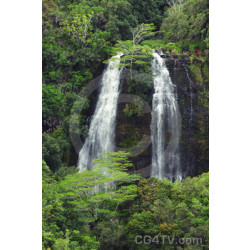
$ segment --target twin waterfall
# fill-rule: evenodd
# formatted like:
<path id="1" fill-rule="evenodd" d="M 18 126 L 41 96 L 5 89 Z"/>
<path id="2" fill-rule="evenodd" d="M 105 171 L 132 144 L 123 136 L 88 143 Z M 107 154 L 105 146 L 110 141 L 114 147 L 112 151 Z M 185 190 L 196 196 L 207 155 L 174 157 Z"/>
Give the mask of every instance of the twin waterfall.
<path id="1" fill-rule="evenodd" d="M 182 178 L 180 163 L 180 155 L 178 151 L 180 135 L 180 118 L 177 100 L 176 101 L 175 89 L 170 77 L 163 58 L 158 53 L 153 52 L 154 59 L 152 63 L 152 68 L 154 83 L 154 88 L 155 92 L 153 96 L 151 117 L 152 115 L 151 128 L 152 152 L 152 170 L 151 175 L 160 179 L 168 177 L 172 182 L 177 179 L 181 180 Z M 119 69 L 120 55 L 116 55 L 109 63 L 103 75 L 101 85 L 101 89 L 95 111 L 89 129 L 89 134 L 79 154 L 78 167 L 80 171 L 91 169 L 93 159 L 98 157 L 99 153 L 104 152 L 114 152 L 115 123 L 117 110 L 117 105 L 120 88 L 120 75 L 122 70 Z"/>
<path id="2" fill-rule="evenodd" d="M 114 152 L 115 125 L 116 115 L 117 109 L 117 105 L 119 94 L 120 79 L 121 69 L 119 69 L 120 59 L 120 54 L 112 58 L 108 65 L 106 70 L 104 72 L 101 83 L 101 89 L 94 114 L 92 120 L 90 124 L 89 133 L 82 148 L 79 153 L 78 167 L 80 171 L 86 170 L 90 170 L 92 166 L 92 160 L 98 157 L 99 153 L 104 152 Z"/>
<path id="3" fill-rule="evenodd" d="M 182 180 L 180 164 L 180 153 L 179 155 L 178 150 L 180 135 L 180 117 L 178 107 L 178 105 L 174 91 L 175 91 L 174 85 L 173 85 L 168 71 L 165 64 L 164 60 L 158 53 L 154 52 L 153 54 L 154 58 L 152 65 L 152 69 L 154 80 L 154 88 L 155 92 L 153 95 L 151 119 L 151 129 L 152 151 L 152 168 L 151 175 L 160 179 L 167 177 L 169 180 L 174 181 L 177 179 Z M 166 144 L 166 137 L 168 134 L 170 137 L 168 146 Z"/>

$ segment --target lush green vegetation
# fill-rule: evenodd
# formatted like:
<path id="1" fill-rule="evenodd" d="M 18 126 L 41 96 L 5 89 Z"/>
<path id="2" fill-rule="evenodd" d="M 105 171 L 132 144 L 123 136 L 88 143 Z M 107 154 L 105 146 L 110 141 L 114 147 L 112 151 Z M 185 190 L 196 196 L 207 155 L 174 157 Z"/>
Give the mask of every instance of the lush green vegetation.
<path id="1" fill-rule="evenodd" d="M 138 182 L 141 176 L 129 174 L 125 171 L 134 167 L 127 159 L 127 154 L 122 152 L 103 154 L 101 158 L 96 160 L 96 164 L 92 171 L 86 171 L 74 173 L 72 169 L 69 173 L 62 172 L 55 177 L 47 165 L 43 161 L 43 249 L 50 249 L 156 249 L 174 249 L 178 246 L 184 246 L 188 249 L 208 249 L 208 173 L 194 178 L 186 178 L 182 183 L 176 182 L 172 184 L 168 179 L 159 180 L 155 178 L 143 179 Z M 143 237 L 147 235 L 153 237 L 167 235 L 178 238 L 199 238 L 203 243 L 198 245 L 180 244 L 178 240 L 172 245 L 166 241 L 164 245 L 162 241 L 142 245 L 136 244 L 135 239 L 138 235 Z"/>
<path id="2" fill-rule="evenodd" d="M 208 10 L 209 0 L 199 0 L 201 1 L 191 0 L 187 1 L 183 0 L 176 0 L 172 2 L 171 7 L 167 9 L 166 17 L 164 19 L 162 23 L 161 30 L 163 33 L 164 39 L 165 41 L 178 42 L 183 46 L 189 46 L 192 51 L 197 46 L 202 50 L 208 52 L 208 36 L 209 32 L 208 23 Z"/>
<path id="3" fill-rule="evenodd" d="M 129 175 L 126 171 L 134 169 L 126 154 L 122 152 L 105 155 L 96 160 L 95 170 L 78 173 L 76 169 L 77 155 L 72 140 L 72 134 L 76 133 L 83 138 L 88 134 L 88 119 L 93 113 L 93 105 L 96 100 L 95 94 L 87 98 L 81 95 L 90 81 L 101 75 L 107 61 L 117 52 L 123 52 L 122 64 L 129 77 L 125 79 L 124 89 L 127 94 L 134 94 L 151 103 L 152 88 L 151 59 L 151 49 L 165 49 L 167 53 L 174 55 L 187 55 L 190 60 L 189 68 L 196 82 L 201 88 L 198 92 L 198 103 L 208 108 L 208 91 L 204 86 L 204 79 L 208 82 L 208 66 L 204 64 L 208 54 L 208 0 L 84 0 L 43 0 L 43 114 L 43 249 L 165 249 L 163 242 L 147 244 L 135 244 L 135 236 L 158 236 L 167 235 L 177 237 L 202 238 L 202 244 L 198 245 L 179 244 L 167 245 L 168 249 L 177 249 L 183 247 L 187 249 L 208 249 L 208 173 L 198 177 L 185 179 L 182 183 L 171 184 L 168 180 L 158 180 L 154 178 L 142 179 L 136 175 Z M 125 121 L 142 119 L 141 99 L 137 98 L 133 104 L 124 104 L 122 113 L 125 117 L 124 122 L 117 127 L 124 132 L 124 139 L 119 145 L 129 148 L 138 142 L 142 131 Z M 201 129 L 207 125 L 207 120 L 200 120 L 200 140 L 202 141 L 206 132 Z M 194 60 L 200 60 L 203 64 L 196 64 Z M 103 174 L 103 167 L 108 174 Z M 204 142 L 204 148 L 208 147 Z"/>

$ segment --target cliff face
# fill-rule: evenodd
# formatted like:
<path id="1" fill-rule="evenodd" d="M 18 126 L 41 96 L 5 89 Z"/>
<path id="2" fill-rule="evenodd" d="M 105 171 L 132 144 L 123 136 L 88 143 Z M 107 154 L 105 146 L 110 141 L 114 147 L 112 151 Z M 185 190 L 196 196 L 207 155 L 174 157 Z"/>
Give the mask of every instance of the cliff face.
<path id="1" fill-rule="evenodd" d="M 198 58 L 186 55 L 180 56 L 163 54 L 165 61 L 171 77 L 172 81 L 176 86 L 177 97 L 182 120 L 180 147 L 181 161 L 182 169 L 184 173 L 184 177 L 189 176 L 195 176 L 208 171 L 208 61 L 203 57 Z M 138 101 L 134 101 L 135 105 L 120 102 L 118 105 L 118 110 L 116 126 L 116 145 L 121 148 L 128 148 L 128 152 L 138 150 L 131 159 L 138 171 L 146 177 L 150 176 L 151 166 L 151 159 L 152 149 L 150 137 L 151 112 L 145 106 L 152 107 L 152 97 L 153 91 L 152 73 L 147 69 L 146 73 L 147 77 L 145 78 L 139 76 L 140 81 L 147 81 L 150 83 L 145 93 L 137 92 L 136 95 L 142 100 L 146 102 L 142 104 Z M 121 90 L 121 94 L 135 93 L 131 88 L 132 84 L 137 86 L 139 82 L 131 82 L 129 76 L 124 73 Z M 136 104 L 141 107 L 136 110 Z M 135 148 L 132 148 L 136 145 L 139 145 Z"/>
<path id="2" fill-rule="evenodd" d="M 189 59 L 189 57 L 183 56 L 173 58 L 173 57 L 166 57 L 166 65 L 170 73 L 171 78 L 177 89 L 178 102 L 182 119 L 182 134 L 180 143 L 181 161 L 182 168 L 186 176 L 195 176 L 208 171 L 208 142 L 208 93 L 209 89 L 208 78 L 208 61 L 202 58 L 198 59 L 194 58 Z"/>

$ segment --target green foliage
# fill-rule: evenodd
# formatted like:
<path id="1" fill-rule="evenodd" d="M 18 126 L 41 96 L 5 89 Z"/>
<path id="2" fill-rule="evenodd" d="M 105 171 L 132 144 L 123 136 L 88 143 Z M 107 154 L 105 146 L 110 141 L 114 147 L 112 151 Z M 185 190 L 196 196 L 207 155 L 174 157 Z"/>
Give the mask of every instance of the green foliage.
<path id="1" fill-rule="evenodd" d="M 84 126 L 85 120 L 86 122 L 86 117 L 83 115 L 82 114 L 89 106 L 89 100 L 85 97 L 83 97 L 79 95 L 80 96 L 77 96 L 71 109 L 69 124 L 69 133 L 76 133 L 83 136 L 86 136 L 87 132 L 85 127 Z"/>
<path id="2" fill-rule="evenodd" d="M 94 16 L 92 14 L 76 13 L 73 17 L 71 21 L 67 20 L 66 19 L 63 23 L 64 28 L 68 34 L 70 36 L 74 39 L 80 41 L 83 45 L 84 47 L 87 42 L 88 35 L 92 32 L 91 31 L 92 27 L 90 26 L 92 17 Z"/>
<path id="3" fill-rule="evenodd" d="M 204 76 L 205 74 L 205 78 L 208 82 L 209 78 L 209 68 L 208 64 L 205 63 L 203 68 Z"/>
<path id="4" fill-rule="evenodd" d="M 139 179 L 139 176 L 125 172 L 127 169 L 132 167 L 132 163 L 127 158 L 128 154 L 123 152 L 110 153 L 102 154 L 100 158 L 95 160 L 95 164 L 92 171 L 86 171 L 70 174 L 63 178 L 59 183 L 54 180 L 49 181 L 49 169 L 43 161 L 43 231 L 43 242 L 44 246 L 53 246 L 54 249 L 66 248 L 73 249 L 69 246 L 73 244 L 76 246 L 82 242 L 85 248 L 78 249 L 97 249 L 99 243 L 88 236 L 84 236 L 85 230 L 82 228 L 81 232 L 74 231 L 80 227 L 72 226 L 69 221 L 70 230 L 67 229 L 67 224 L 66 220 L 68 213 L 75 216 L 80 223 L 87 225 L 100 219 L 108 218 L 113 220 L 119 215 L 118 211 L 119 205 L 125 202 L 134 200 L 137 194 L 137 186 L 132 184 Z"/>
<path id="5" fill-rule="evenodd" d="M 148 40 L 142 41 L 141 45 L 142 44 L 144 46 L 148 46 L 149 48 L 156 49 L 160 49 L 165 48 L 167 44 L 165 44 L 167 43 L 163 41 L 165 40 L 159 39 L 155 39 L 153 40 Z"/>
<path id="6" fill-rule="evenodd" d="M 91 47 L 91 49 L 98 53 L 110 43 L 106 40 L 110 37 L 110 32 L 104 31 L 94 28 L 94 21 L 91 20 L 98 18 L 98 16 L 104 12 L 104 10 L 101 6 L 95 7 L 91 7 L 87 5 L 87 1 L 84 1 L 78 5 L 70 5 L 71 11 L 69 14 L 69 18 L 62 22 L 63 29 L 64 29 L 74 42 L 78 42 L 84 47 Z"/>
<path id="7" fill-rule="evenodd" d="M 182 52 L 182 49 L 180 44 L 178 43 L 168 43 L 165 48 L 166 48 L 166 50 L 170 52 L 172 54 L 178 54 Z"/>
<path id="8" fill-rule="evenodd" d="M 166 29 L 165 36 L 166 41 L 170 41 L 175 42 L 183 41 L 188 35 L 189 33 L 188 16 L 182 12 L 179 12 L 175 14 L 177 15 L 171 15 L 166 18 L 165 23 L 164 21 L 161 28 L 164 32 Z"/>
<path id="9" fill-rule="evenodd" d="M 142 110 L 143 103 L 142 102 L 139 98 L 134 98 L 134 99 L 133 103 L 129 104 L 126 104 L 124 109 L 123 110 L 124 114 L 125 114 L 129 117 L 138 116 L 136 117 L 141 117 L 143 115 Z"/>
<path id="10" fill-rule="evenodd" d="M 188 66 L 191 71 L 192 74 L 197 83 L 197 84 L 202 85 L 203 81 L 203 79 L 200 67 L 194 64 L 192 64 Z"/>
<path id="11" fill-rule="evenodd" d="M 156 245 L 150 245 L 151 248 L 147 248 L 145 245 L 137 246 L 135 244 L 135 235 L 149 235 L 153 237 L 157 235 L 165 235 L 174 236 L 178 238 L 186 237 L 202 239 L 202 245 L 192 246 L 196 249 L 208 249 L 208 221 L 209 217 L 208 210 L 208 197 L 209 193 L 208 180 L 208 174 L 202 174 L 201 176 L 193 178 L 187 177 L 182 183 L 178 182 L 171 184 L 168 180 L 164 179 L 161 181 L 155 178 L 143 179 L 138 183 L 138 199 L 140 200 L 138 212 L 133 214 L 130 218 L 126 228 L 131 245 L 138 249 L 151 249 L 154 247 L 160 247 Z"/>
<path id="12" fill-rule="evenodd" d="M 161 39 L 157 39 L 155 40 L 146 40 L 142 42 L 142 45 L 149 47 L 149 48 L 162 50 L 163 49 L 173 54 L 178 54 L 182 52 L 183 46 L 182 44 L 178 42 L 174 43 L 171 42 L 167 43 L 163 40 Z"/>
<path id="13" fill-rule="evenodd" d="M 106 213 L 115 214 L 117 208 L 119 204 L 128 200 L 133 200 L 136 196 L 137 187 L 134 185 L 120 186 L 125 183 L 132 183 L 139 179 L 139 176 L 135 175 L 130 175 L 124 171 L 133 166 L 127 159 L 128 154 L 123 152 L 117 152 L 115 153 L 109 153 L 101 154 L 100 158 L 94 160 L 95 165 L 91 171 L 87 170 L 72 175 L 68 175 L 61 184 L 66 189 L 65 196 L 69 203 L 73 205 L 75 210 L 84 214 L 84 218 L 85 222 L 90 222 L 97 219 L 98 214 L 104 214 Z M 114 212 L 109 211 L 109 206 L 115 210 Z M 101 209 L 100 208 L 100 203 L 102 204 Z"/>
<path id="14" fill-rule="evenodd" d="M 59 182 L 51 179 L 48 167 L 43 162 L 43 246 L 58 249 L 62 247 L 70 249 L 102 249 L 120 247 L 131 249 L 150 249 L 161 246 L 162 242 L 158 244 L 152 243 L 148 245 L 143 244 L 139 246 L 135 244 L 135 236 L 140 235 L 158 236 L 165 235 L 180 238 L 185 237 L 202 239 L 202 245 L 192 245 L 198 249 L 208 249 L 208 223 L 209 217 L 208 210 L 209 200 L 208 173 L 194 178 L 189 177 L 181 182 L 172 183 L 167 179 L 159 180 L 155 178 L 142 179 L 137 186 L 131 183 L 139 179 L 137 175 L 130 175 L 123 171 L 131 167 L 131 163 L 127 159 L 127 154 L 122 152 L 104 154 L 98 159 L 96 159 L 93 171 L 85 171 L 67 175 L 65 179 Z M 98 237 L 96 238 L 85 230 L 92 227 L 91 232 Z M 165 241 L 164 247 L 168 246 Z"/>
<path id="15" fill-rule="evenodd" d="M 162 17 L 163 15 L 164 9 L 167 5 L 168 4 L 166 0 L 149 0 L 145 1 L 141 0 L 129 0 L 129 1 L 133 7 L 132 13 L 137 19 L 139 24 L 140 23 L 154 23 L 159 30 L 162 21 Z"/>
<path id="16" fill-rule="evenodd" d="M 202 107 L 208 108 L 209 106 L 208 100 L 209 96 L 208 88 L 207 90 L 204 86 L 202 90 L 198 92 L 199 96 L 198 97 L 198 104 L 204 106 Z"/>
<path id="17" fill-rule="evenodd" d="M 133 15 L 132 10 L 133 10 L 133 6 L 129 1 L 123 0 L 110 0 L 108 1 L 101 1 L 101 6 L 106 9 L 105 10 L 104 14 L 101 18 L 102 23 L 105 22 L 105 30 L 109 32 L 110 32 L 110 40 L 113 44 L 114 43 L 119 40 L 125 40 L 129 39 L 130 33 L 130 29 L 131 27 L 135 27 L 138 23 L 138 22 L 137 18 Z"/>
<path id="18" fill-rule="evenodd" d="M 115 221 L 111 221 L 107 220 L 109 221 L 102 221 L 97 224 L 94 229 L 94 233 L 98 236 L 98 238 L 101 243 L 101 249 L 113 249 L 111 248 L 119 249 L 123 249 L 123 247 L 126 247 L 126 243 L 124 240 L 124 226 L 120 223 Z"/>
<path id="19" fill-rule="evenodd" d="M 43 119 L 45 120 L 51 116 L 57 117 L 60 116 L 60 108 L 62 104 L 63 98 L 63 94 L 59 91 L 57 87 L 53 85 L 49 85 L 47 86 L 43 85 L 42 95 L 43 115 Z"/>
<path id="20" fill-rule="evenodd" d="M 180 42 L 185 45 L 192 43 L 200 42 L 199 46 L 204 52 L 208 47 L 208 12 L 208 0 L 189 0 L 185 1 L 173 1 L 172 6 L 166 10 L 166 18 L 162 21 L 161 31 L 163 34 L 165 41 L 170 42 Z"/>
<path id="21" fill-rule="evenodd" d="M 69 147 L 69 143 L 66 136 L 61 127 L 58 127 L 54 132 L 52 135 L 47 133 L 43 133 L 42 139 L 43 141 L 43 158 L 50 168 L 50 169 L 54 171 L 61 167 L 62 166 L 62 162 L 66 154 L 65 154 L 68 147 Z"/>
<path id="22" fill-rule="evenodd" d="M 42 180 L 46 181 L 49 180 L 50 175 L 51 173 L 50 169 L 47 165 L 45 161 L 43 159 L 42 164 Z"/>
<path id="23" fill-rule="evenodd" d="M 60 181 L 64 179 L 66 179 L 64 178 L 68 175 L 71 175 L 77 173 L 78 171 L 75 166 L 69 167 L 68 166 L 66 167 L 64 166 L 60 168 L 54 173 L 53 178 L 58 181 Z"/>
<path id="24" fill-rule="evenodd" d="M 54 138 L 50 135 L 46 133 L 44 133 L 43 136 L 43 158 L 52 170 L 54 170 L 58 169 L 61 165 L 62 152 L 60 146 L 57 142 L 55 138 Z"/>
<path id="25" fill-rule="evenodd" d="M 63 93 L 78 93 L 81 89 L 82 91 L 87 81 L 93 77 L 91 73 L 87 71 L 83 73 L 79 71 L 74 71 L 71 73 L 71 77 L 69 77 L 68 82 L 66 82 L 60 85 L 60 88 Z"/>
<path id="26" fill-rule="evenodd" d="M 120 41 L 113 47 L 113 54 L 118 54 L 118 53 L 122 54 L 120 65 L 126 67 L 130 70 L 131 74 L 131 78 L 132 80 L 133 64 L 137 65 L 146 64 L 147 64 L 148 58 L 151 58 L 152 54 L 151 49 L 148 48 L 140 45 L 140 42 L 146 38 L 154 35 L 156 33 L 153 31 L 155 27 L 153 23 L 149 24 L 145 24 L 143 23 L 132 29 L 131 30 L 132 36 L 132 40 Z M 115 59 L 111 59 L 109 60 L 113 60 Z"/>

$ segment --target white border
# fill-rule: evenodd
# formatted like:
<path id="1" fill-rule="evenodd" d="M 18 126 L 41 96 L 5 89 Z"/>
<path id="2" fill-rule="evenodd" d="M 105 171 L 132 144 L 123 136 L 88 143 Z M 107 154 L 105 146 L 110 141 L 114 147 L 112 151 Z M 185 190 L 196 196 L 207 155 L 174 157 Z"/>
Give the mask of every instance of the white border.
<path id="1" fill-rule="evenodd" d="M 249 217 L 250 212 L 249 199 L 249 155 L 249 128 L 249 115 L 250 83 L 248 73 L 250 72 L 249 65 L 250 51 L 248 47 L 250 43 L 249 37 L 249 1 L 223 1 L 210 0 L 210 127 L 209 125 L 210 132 L 210 249 L 214 250 L 227 249 L 248 249 L 249 227 L 250 222 Z"/>
<path id="2" fill-rule="evenodd" d="M 1 51 L 0 55 L 1 61 L 1 81 L 0 99 L 1 115 L 0 129 L 1 137 L 1 173 L 0 177 L 1 203 L 0 221 L 1 229 L 1 249 L 41 249 L 42 243 L 41 233 L 42 219 L 41 208 L 42 206 L 41 197 L 41 98 L 42 76 L 41 71 L 42 59 L 41 50 L 42 46 L 41 31 L 41 21 L 42 1 L 27 0 L 25 1 L 7 1 L 1 2 L 0 12 L 1 38 Z"/>

